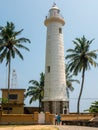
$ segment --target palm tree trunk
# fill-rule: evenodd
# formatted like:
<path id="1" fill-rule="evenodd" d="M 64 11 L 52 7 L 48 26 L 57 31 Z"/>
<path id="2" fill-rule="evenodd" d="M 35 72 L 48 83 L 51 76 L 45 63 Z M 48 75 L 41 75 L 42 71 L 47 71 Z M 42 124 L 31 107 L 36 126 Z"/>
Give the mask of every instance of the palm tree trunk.
<path id="1" fill-rule="evenodd" d="M 39 113 L 41 110 L 41 99 L 40 98 L 42 97 L 39 97 Z"/>
<path id="2" fill-rule="evenodd" d="M 8 109 L 7 114 L 9 114 L 9 100 L 10 88 L 10 63 L 11 61 L 9 57 L 8 69 Z"/>
<path id="3" fill-rule="evenodd" d="M 85 72 L 85 68 L 83 68 L 82 75 L 82 82 L 80 91 L 78 99 L 77 108 L 77 112 L 79 115 L 80 111 L 80 101 L 83 90 L 84 80 Z"/>

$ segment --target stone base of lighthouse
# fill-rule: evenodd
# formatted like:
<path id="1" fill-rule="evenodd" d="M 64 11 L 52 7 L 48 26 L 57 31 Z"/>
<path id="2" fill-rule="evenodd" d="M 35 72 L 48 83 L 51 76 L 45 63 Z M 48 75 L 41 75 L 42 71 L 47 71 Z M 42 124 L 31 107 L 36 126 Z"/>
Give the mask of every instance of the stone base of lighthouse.
<path id="1" fill-rule="evenodd" d="M 44 112 L 49 112 L 53 114 L 56 113 L 65 114 L 69 113 L 69 101 L 45 101 L 44 100 L 43 105 Z"/>

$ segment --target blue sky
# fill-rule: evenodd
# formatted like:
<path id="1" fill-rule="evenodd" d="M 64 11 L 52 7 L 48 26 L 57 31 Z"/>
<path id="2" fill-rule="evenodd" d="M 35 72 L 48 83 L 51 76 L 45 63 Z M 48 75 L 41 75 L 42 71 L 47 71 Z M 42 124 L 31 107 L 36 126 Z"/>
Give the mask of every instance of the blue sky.
<path id="1" fill-rule="evenodd" d="M 28 84 L 28 81 L 32 79 L 39 80 L 40 72 L 44 72 L 45 64 L 45 57 L 46 35 L 46 28 L 44 25 L 44 21 L 45 17 L 48 13 L 49 10 L 52 6 L 54 1 L 55 2 L 61 11 L 66 23 L 63 30 L 64 34 L 65 54 L 66 56 L 66 50 L 70 48 L 73 48 L 72 40 L 73 40 L 77 37 L 82 37 L 84 34 L 86 38 L 90 40 L 94 38 L 95 39 L 91 47 L 91 50 L 98 49 L 98 0 L 54 0 L 4 0 L 0 0 L 0 26 L 5 26 L 5 25 L 7 21 L 12 22 L 16 25 L 16 30 L 24 29 L 24 30 L 20 37 L 24 36 L 25 37 L 30 39 L 31 40 L 31 44 L 26 44 L 26 45 L 30 50 L 30 52 L 22 51 L 24 58 L 23 62 L 17 56 L 15 60 L 12 60 L 12 63 L 11 68 L 16 70 L 17 78 L 17 88 L 27 88 Z M 88 108 L 90 105 L 92 101 L 98 100 L 98 87 L 97 83 L 98 73 L 98 68 L 93 68 L 93 66 L 91 70 L 86 72 L 84 88 L 81 103 L 81 111 Z M 75 91 L 74 89 L 74 91 L 70 93 L 70 111 L 75 113 L 76 109 L 77 100 L 80 88 L 80 85 L 76 84 L 74 84 Z M 4 63 L 0 64 L 0 87 L 4 89 L 7 85 L 7 69 L 4 62 Z M 75 77 L 81 81 L 81 74 Z M 28 99 L 24 102 L 28 105 Z M 98 58 L 97 61 L 98 63 Z"/>

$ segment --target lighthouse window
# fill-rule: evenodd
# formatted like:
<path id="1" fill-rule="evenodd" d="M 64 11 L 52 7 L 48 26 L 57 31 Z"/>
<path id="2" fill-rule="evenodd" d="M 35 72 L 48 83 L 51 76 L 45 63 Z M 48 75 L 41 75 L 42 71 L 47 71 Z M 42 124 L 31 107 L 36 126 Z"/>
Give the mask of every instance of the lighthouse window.
<path id="1" fill-rule="evenodd" d="M 62 28 L 59 28 L 59 33 L 63 34 L 62 33 Z"/>
<path id="2" fill-rule="evenodd" d="M 60 11 L 58 9 L 57 11 L 58 15 Z"/>
<path id="3" fill-rule="evenodd" d="M 49 74 L 50 70 L 50 66 L 47 66 L 47 71 Z"/>

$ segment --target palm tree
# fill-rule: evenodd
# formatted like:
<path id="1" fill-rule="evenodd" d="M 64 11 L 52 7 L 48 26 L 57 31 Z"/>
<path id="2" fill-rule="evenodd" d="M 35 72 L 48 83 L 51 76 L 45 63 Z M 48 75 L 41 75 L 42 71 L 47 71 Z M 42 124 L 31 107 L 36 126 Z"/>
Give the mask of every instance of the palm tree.
<path id="1" fill-rule="evenodd" d="M 85 36 L 84 36 L 80 38 L 76 38 L 73 42 L 75 46 L 74 49 L 68 49 L 67 52 L 71 54 L 68 54 L 66 57 L 66 59 L 69 59 L 68 63 L 68 67 L 70 71 L 74 73 L 76 75 L 80 72 L 82 72 L 82 80 L 81 87 L 78 100 L 77 107 L 77 113 L 81 112 L 80 111 L 80 101 L 83 89 L 84 84 L 85 72 L 86 71 L 89 69 L 91 69 L 91 66 L 95 66 L 94 67 L 98 66 L 98 63 L 96 63 L 95 59 L 97 59 L 97 55 L 96 51 L 98 51 L 98 50 L 89 51 L 91 43 L 92 43 L 94 39 L 90 40 L 90 41 L 85 38 Z"/>
<path id="2" fill-rule="evenodd" d="M 6 66 L 8 66 L 8 104 L 9 102 L 10 83 L 10 75 L 11 63 L 12 57 L 14 60 L 16 53 L 23 61 L 23 56 L 19 50 L 17 49 L 24 49 L 28 51 L 29 51 L 29 49 L 20 43 L 24 43 L 29 42 L 30 44 L 30 40 L 26 38 L 22 37 L 23 38 L 17 38 L 19 34 L 20 35 L 23 30 L 22 28 L 20 31 L 15 31 L 15 27 L 14 23 L 10 22 L 7 22 L 6 26 L 2 27 L 4 26 L 0 26 L 0 60 L 1 64 L 5 59 L 6 61 Z M 9 109 L 8 112 L 9 114 Z"/>
<path id="3" fill-rule="evenodd" d="M 42 101 L 44 94 L 44 78 L 45 76 L 43 72 L 40 74 L 40 81 L 39 82 L 35 80 L 30 80 L 29 83 L 33 85 L 29 86 L 25 95 L 25 97 L 30 97 L 30 101 L 29 102 L 30 104 L 34 101 L 38 100 L 39 102 L 39 111 L 42 106 Z"/>
<path id="4" fill-rule="evenodd" d="M 80 83 L 79 80 L 73 78 L 74 76 L 75 75 L 71 73 L 68 68 L 68 64 L 66 64 L 66 83 L 67 89 L 66 87 L 68 98 L 69 96 L 69 90 L 72 91 L 74 90 L 73 83 L 73 82 Z"/>
<path id="5" fill-rule="evenodd" d="M 88 108 L 90 109 L 84 110 L 89 112 L 92 113 L 98 113 L 98 101 L 94 101 L 94 103 L 93 101 L 90 107 Z"/>

